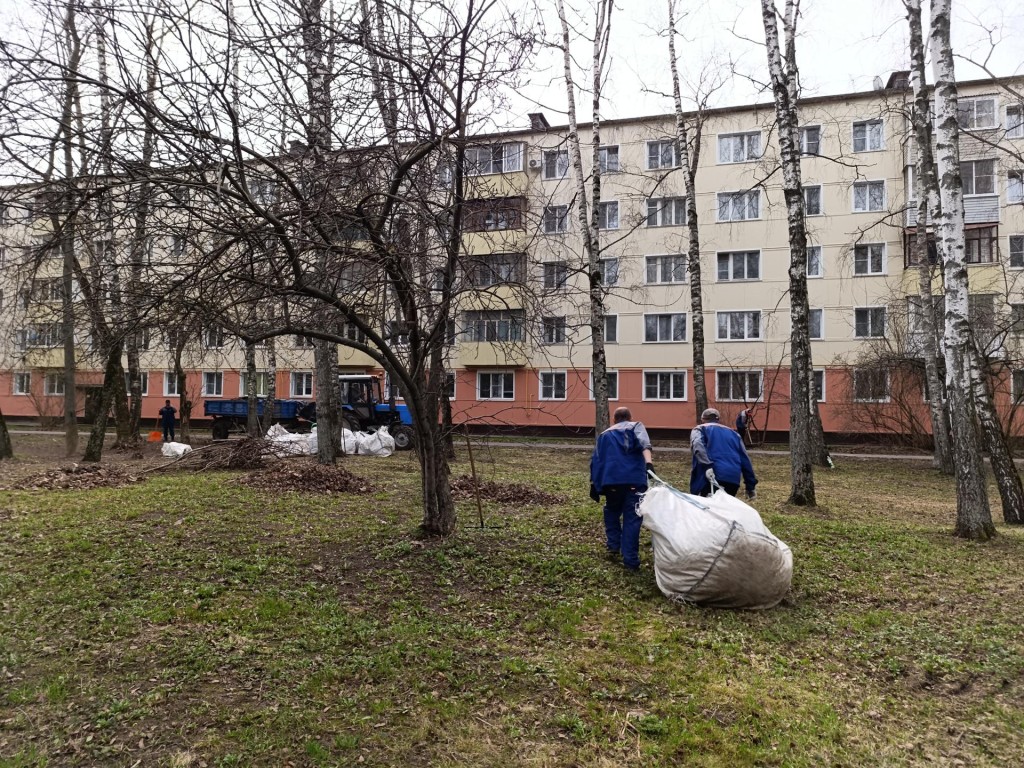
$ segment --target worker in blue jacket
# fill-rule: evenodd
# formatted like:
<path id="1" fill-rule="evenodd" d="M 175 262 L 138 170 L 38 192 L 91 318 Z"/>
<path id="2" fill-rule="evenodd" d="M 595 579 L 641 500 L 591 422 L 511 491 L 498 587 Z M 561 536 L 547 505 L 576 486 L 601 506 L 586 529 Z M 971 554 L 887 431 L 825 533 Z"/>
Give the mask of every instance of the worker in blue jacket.
<path id="1" fill-rule="evenodd" d="M 631 571 L 639 568 L 639 538 L 642 519 L 636 511 L 641 495 L 648 488 L 647 473 L 653 470 L 650 438 L 643 424 L 633 420 L 629 408 L 621 407 L 614 412 L 612 425 L 598 437 L 591 459 L 591 499 L 599 502 L 601 494 L 605 496 L 604 517 L 607 550 L 611 556 L 618 556 L 621 551 L 623 565 Z"/>
<path id="2" fill-rule="evenodd" d="M 702 424 L 691 431 L 692 468 L 690 490 L 693 494 L 707 496 L 712 495 L 712 484 L 716 484 L 735 497 L 739 489 L 741 480 L 745 483 L 747 499 L 755 499 L 757 481 L 750 458 L 739 434 L 721 423 L 719 410 L 709 407 L 702 414 Z"/>

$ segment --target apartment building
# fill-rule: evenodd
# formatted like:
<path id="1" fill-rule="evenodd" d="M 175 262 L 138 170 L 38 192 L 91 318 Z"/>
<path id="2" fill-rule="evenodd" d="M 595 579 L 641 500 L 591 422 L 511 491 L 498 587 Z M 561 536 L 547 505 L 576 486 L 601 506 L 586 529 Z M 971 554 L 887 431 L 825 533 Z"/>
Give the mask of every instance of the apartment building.
<path id="1" fill-rule="evenodd" d="M 920 357 L 918 274 L 907 245 L 917 226 L 913 184 L 914 147 L 907 120 L 912 98 L 900 72 L 888 84 L 873 91 L 805 99 L 800 104 L 802 167 L 808 230 L 807 263 L 815 385 L 826 433 L 926 432 Z M 448 390 L 455 420 L 479 426 L 585 430 L 594 423 L 586 271 L 565 127 L 552 127 L 538 114 L 529 129 L 479 137 L 468 158 L 475 190 L 466 212 L 464 290 L 450 334 Z M 717 109 L 706 112 L 696 176 L 708 396 L 728 420 L 744 407 L 759 403 L 758 428 L 780 434 L 789 431 L 789 247 L 772 104 Z M 609 382 L 613 405 L 628 405 L 651 429 L 684 430 L 694 425 L 692 335 L 685 196 L 673 115 L 606 121 L 601 126 L 602 193 L 599 211 Z M 982 81 L 961 84 L 962 159 L 973 326 L 989 352 L 997 401 L 1007 418 L 1024 393 L 1024 191 L 1024 111 L 1014 96 L 1021 83 Z M 9 294 L 2 311 L 9 327 L 0 366 L 0 406 L 8 416 L 61 413 L 59 330 L 51 323 L 27 324 L 6 308 L 18 298 Z M 213 327 L 189 348 L 186 386 L 200 413 L 202 399 L 245 395 L 244 367 L 239 345 Z M 143 356 L 143 416 L 154 417 L 163 400 L 180 394 L 168 357 L 174 331 L 154 329 Z M 276 342 L 278 397 L 313 398 L 312 355 L 308 339 L 283 337 Z M 364 353 L 340 348 L 339 371 L 384 373 Z M 61 289 L 41 278 L 28 293 L 38 301 L 59 301 Z M 14 237 L 18 218 L 8 209 L 0 237 Z M 258 389 L 266 393 L 266 372 L 259 373 Z"/>

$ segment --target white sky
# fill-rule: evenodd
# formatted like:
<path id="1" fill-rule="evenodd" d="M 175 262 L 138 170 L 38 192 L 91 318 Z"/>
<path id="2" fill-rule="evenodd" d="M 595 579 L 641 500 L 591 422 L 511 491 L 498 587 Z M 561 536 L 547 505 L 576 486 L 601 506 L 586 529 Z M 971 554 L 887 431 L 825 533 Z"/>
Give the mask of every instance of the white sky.
<path id="1" fill-rule="evenodd" d="M 891 71 L 908 68 L 906 20 L 901 0 L 803 0 L 797 54 L 805 96 L 824 95 L 871 89 L 876 75 L 885 81 Z M 711 101 L 711 107 L 771 100 L 749 78 L 764 78 L 766 59 L 762 43 L 764 36 L 758 0 L 678 0 L 680 7 L 693 9 L 678 27 L 689 42 L 677 41 L 683 66 L 682 78 L 693 80 L 707 61 L 719 61 L 716 71 L 726 73 L 732 60 L 740 74 L 727 80 Z M 602 108 L 603 118 L 620 118 L 671 112 L 671 99 L 658 94 L 671 92 L 666 39 L 657 34 L 667 23 L 666 0 L 618 0 L 612 26 L 612 64 Z M 988 61 L 988 67 L 1000 76 L 1024 74 L 1024 3 L 1019 0 L 953 0 L 954 51 L 961 56 Z M 560 52 L 548 51 L 537 58 L 538 72 L 521 92 L 510 121 L 513 127 L 526 127 L 526 112 L 543 111 L 552 124 L 565 124 L 565 93 Z M 983 71 L 958 58 L 956 65 L 958 80 L 985 78 Z M 553 0 L 536 0 L 553 10 L 545 14 L 549 37 L 559 31 Z M 581 122 L 590 119 L 590 99 L 577 99 Z M 589 67 L 591 43 L 584 41 L 575 55 Z M 590 6 L 590 0 L 565 0 L 580 10 Z M 923 1 L 927 36 L 927 0 Z"/>

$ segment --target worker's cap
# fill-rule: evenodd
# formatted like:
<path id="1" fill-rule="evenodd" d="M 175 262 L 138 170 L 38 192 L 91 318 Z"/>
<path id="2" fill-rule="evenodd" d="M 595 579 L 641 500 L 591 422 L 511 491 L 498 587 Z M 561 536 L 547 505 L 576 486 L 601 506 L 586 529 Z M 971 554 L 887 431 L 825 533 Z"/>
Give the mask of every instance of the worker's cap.
<path id="1" fill-rule="evenodd" d="M 703 411 L 701 418 L 702 421 L 720 421 L 720 412 L 716 409 L 712 408 L 708 408 Z"/>

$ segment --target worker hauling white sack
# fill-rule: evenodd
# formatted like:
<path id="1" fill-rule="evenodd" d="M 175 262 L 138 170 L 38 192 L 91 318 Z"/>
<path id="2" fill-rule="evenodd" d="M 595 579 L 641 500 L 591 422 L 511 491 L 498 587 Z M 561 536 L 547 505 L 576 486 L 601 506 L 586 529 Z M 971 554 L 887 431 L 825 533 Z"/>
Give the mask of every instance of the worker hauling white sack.
<path id="1" fill-rule="evenodd" d="M 655 482 L 644 495 L 638 511 L 652 536 L 656 582 L 663 593 L 673 601 L 723 608 L 767 609 L 777 605 L 783 599 L 791 584 L 793 560 L 790 548 L 770 532 L 755 509 L 718 487 L 710 498 L 684 493 L 664 483 L 651 472 L 650 476 Z"/>

